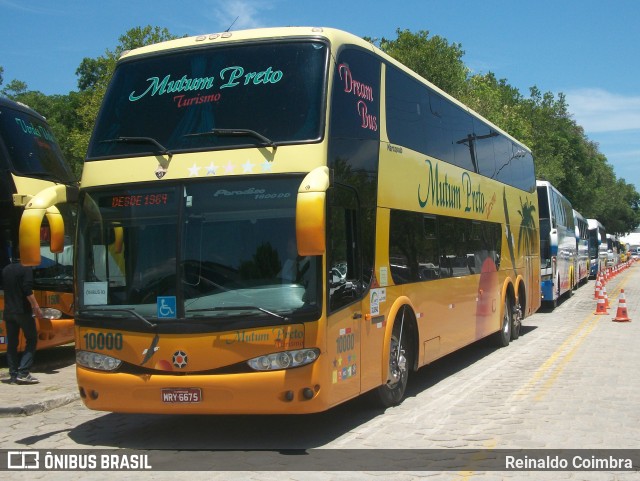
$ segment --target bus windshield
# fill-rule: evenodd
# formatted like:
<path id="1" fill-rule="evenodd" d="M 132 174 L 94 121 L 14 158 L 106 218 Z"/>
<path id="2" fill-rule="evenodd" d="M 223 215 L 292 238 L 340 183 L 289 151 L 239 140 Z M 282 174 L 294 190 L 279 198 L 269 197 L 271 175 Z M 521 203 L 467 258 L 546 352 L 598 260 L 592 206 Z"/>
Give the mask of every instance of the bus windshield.
<path id="1" fill-rule="evenodd" d="M 4 144 L 5 154 L 9 164 L 9 169 L 16 174 L 24 176 L 34 177 L 66 183 L 71 183 L 75 181 L 72 171 L 64 159 L 60 149 L 50 128 L 44 119 L 31 115 L 25 111 L 15 109 L 3 105 L 0 109 L 0 150 Z"/>
<path id="2" fill-rule="evenodd" d="M 104 192 L 86 192 L 81 201 L 77 250 L 78 308 L 94 315 L 123 316 L 127 313 L 160 320 L 195 319 L 207 321 L 238 319 L 281 323 L 285 319 L 297 321 L 319 316 L 321 297 L 319 293 L 320 257 L 298 257 L 295 241 L 295 203 L 301 177 L 276 178 L 256 177 L 251 179 L 225 179 L 215 182 L 186 183 Z"/>
<path id="3" fill-rule="evenodd" d="M 119 64 L 106 95 L 88 151 L 87 160 L 99 158 L 249 147 L 320 140 L 322 134 L 328 47 L 320 41 L 300 40 L 210 47 L 132 59 Z"/>

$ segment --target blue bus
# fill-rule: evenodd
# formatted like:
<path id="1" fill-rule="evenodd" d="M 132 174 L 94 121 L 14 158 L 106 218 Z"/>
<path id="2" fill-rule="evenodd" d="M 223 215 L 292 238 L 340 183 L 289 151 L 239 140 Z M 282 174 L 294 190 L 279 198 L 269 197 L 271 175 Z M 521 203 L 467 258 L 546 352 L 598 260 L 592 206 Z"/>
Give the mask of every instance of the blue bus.
<path id="1" fill-rule="evenodd" d="M 540 235 L 541 292 L 542 302 L 555 308 L 561 296 L 566 295 L 571 296 L 573 287 L 576 283 L 576 277 L 574 269 L 577 252 L 573 208 L 569 200 L 554 187 L 550 182 L 537 180 L 537 189 L 539 209 Z"/>
<path id="2" fill-rule="evenodd" d="M 590 277 L 596 278 L 600 272 L 602 270 L 606 267 L 607 257 L 607 239 L 606 230 L 602 224 L 596 219 L 587 219 L 589 232 L 589 251 L 590 273 Z"/>

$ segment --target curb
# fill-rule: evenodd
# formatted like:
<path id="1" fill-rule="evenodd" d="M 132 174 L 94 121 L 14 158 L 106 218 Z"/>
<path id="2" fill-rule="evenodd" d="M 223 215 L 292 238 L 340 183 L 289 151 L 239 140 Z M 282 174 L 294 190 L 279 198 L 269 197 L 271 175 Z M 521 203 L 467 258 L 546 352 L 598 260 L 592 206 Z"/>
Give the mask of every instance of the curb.
<path id="1" fill-rule="evenodd" d="M 0 370 L 0 378 L 2 382 L 0 389 L 0 418 L 28 416 L 45 412 L 61 407 L 80 399 L 80 397 L 75 379 L 75 362 L 73 345 L 67 345 L 45 350 L 36 354 L 36 360 L 31 370 L 40 378 L 40 383 L 32 386 L 10 386 L 6 382 L 9 376 L 5 353 L 0 353 L 4 359 L 0 358 L 5 364 Z M 38 373 L 42 373 L 41 377 Z"/>
<path id="2" fill-rule="evenodd" d="M 41 401 L 43 402 L 33 403 L 21 406 L 16 406 L 0 407 L 0 417 L 5 417 L 28 416 L 48 411 L 65 405 L 80 399 L 79 393 L 70 394 L 72 393 Z"/>

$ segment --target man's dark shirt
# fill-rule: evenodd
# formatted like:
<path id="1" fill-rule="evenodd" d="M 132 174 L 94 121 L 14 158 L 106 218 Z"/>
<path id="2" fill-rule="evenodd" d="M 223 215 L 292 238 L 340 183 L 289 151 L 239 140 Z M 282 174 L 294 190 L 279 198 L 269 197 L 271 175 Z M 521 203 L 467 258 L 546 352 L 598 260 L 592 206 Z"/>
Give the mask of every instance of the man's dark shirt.
<path id="1" fill-rule="evenodd" d="M 30 267 L 23 266 L 19 263 L 13 263 L 6 266 L 2 271 L 4 294 L 4 315 L 18 315 L 31 314 L 32 309 L 26 297 L 33 293 L 33 273 Z"/>

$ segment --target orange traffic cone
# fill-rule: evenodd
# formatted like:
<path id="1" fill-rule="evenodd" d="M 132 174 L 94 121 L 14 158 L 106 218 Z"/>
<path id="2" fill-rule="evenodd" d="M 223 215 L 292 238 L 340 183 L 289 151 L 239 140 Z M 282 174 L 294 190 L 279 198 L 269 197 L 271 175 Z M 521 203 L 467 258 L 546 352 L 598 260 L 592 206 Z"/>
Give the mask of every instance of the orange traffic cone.
<path id="1" fill-rule="evenodd" d="M 619 299 L 619 305 L 616 316 L 612 321 L 619 322 L 629 322 L 632 320 L 628 316 L 628 312 L 627 310 L 624 289 L 621 289 L 621 293 Z"/>
<path id="2" fill-rule="evenodd" d="M 608 314 L 606 306 L 604 297 L 599 297 L 597 303 L 597 308 L 595 313 L 593 314 L 598 315 L 604 315 Z"/>
<path id="3" fill-rule="evenodd" d="M 606 286 L 603 286 L 601 289 L 601 296 L 604 300 L 605 308 L 608 310 L 610 307 L 610 305 L 606 288 Z"/>
<path id="4" fill-rule="evenodd" d="M 599 276 L 596 280 L 595 287 L 594 295 L 594 299 L 598 299 L 600 295 L 601 285 L 600 279 Z"/>

